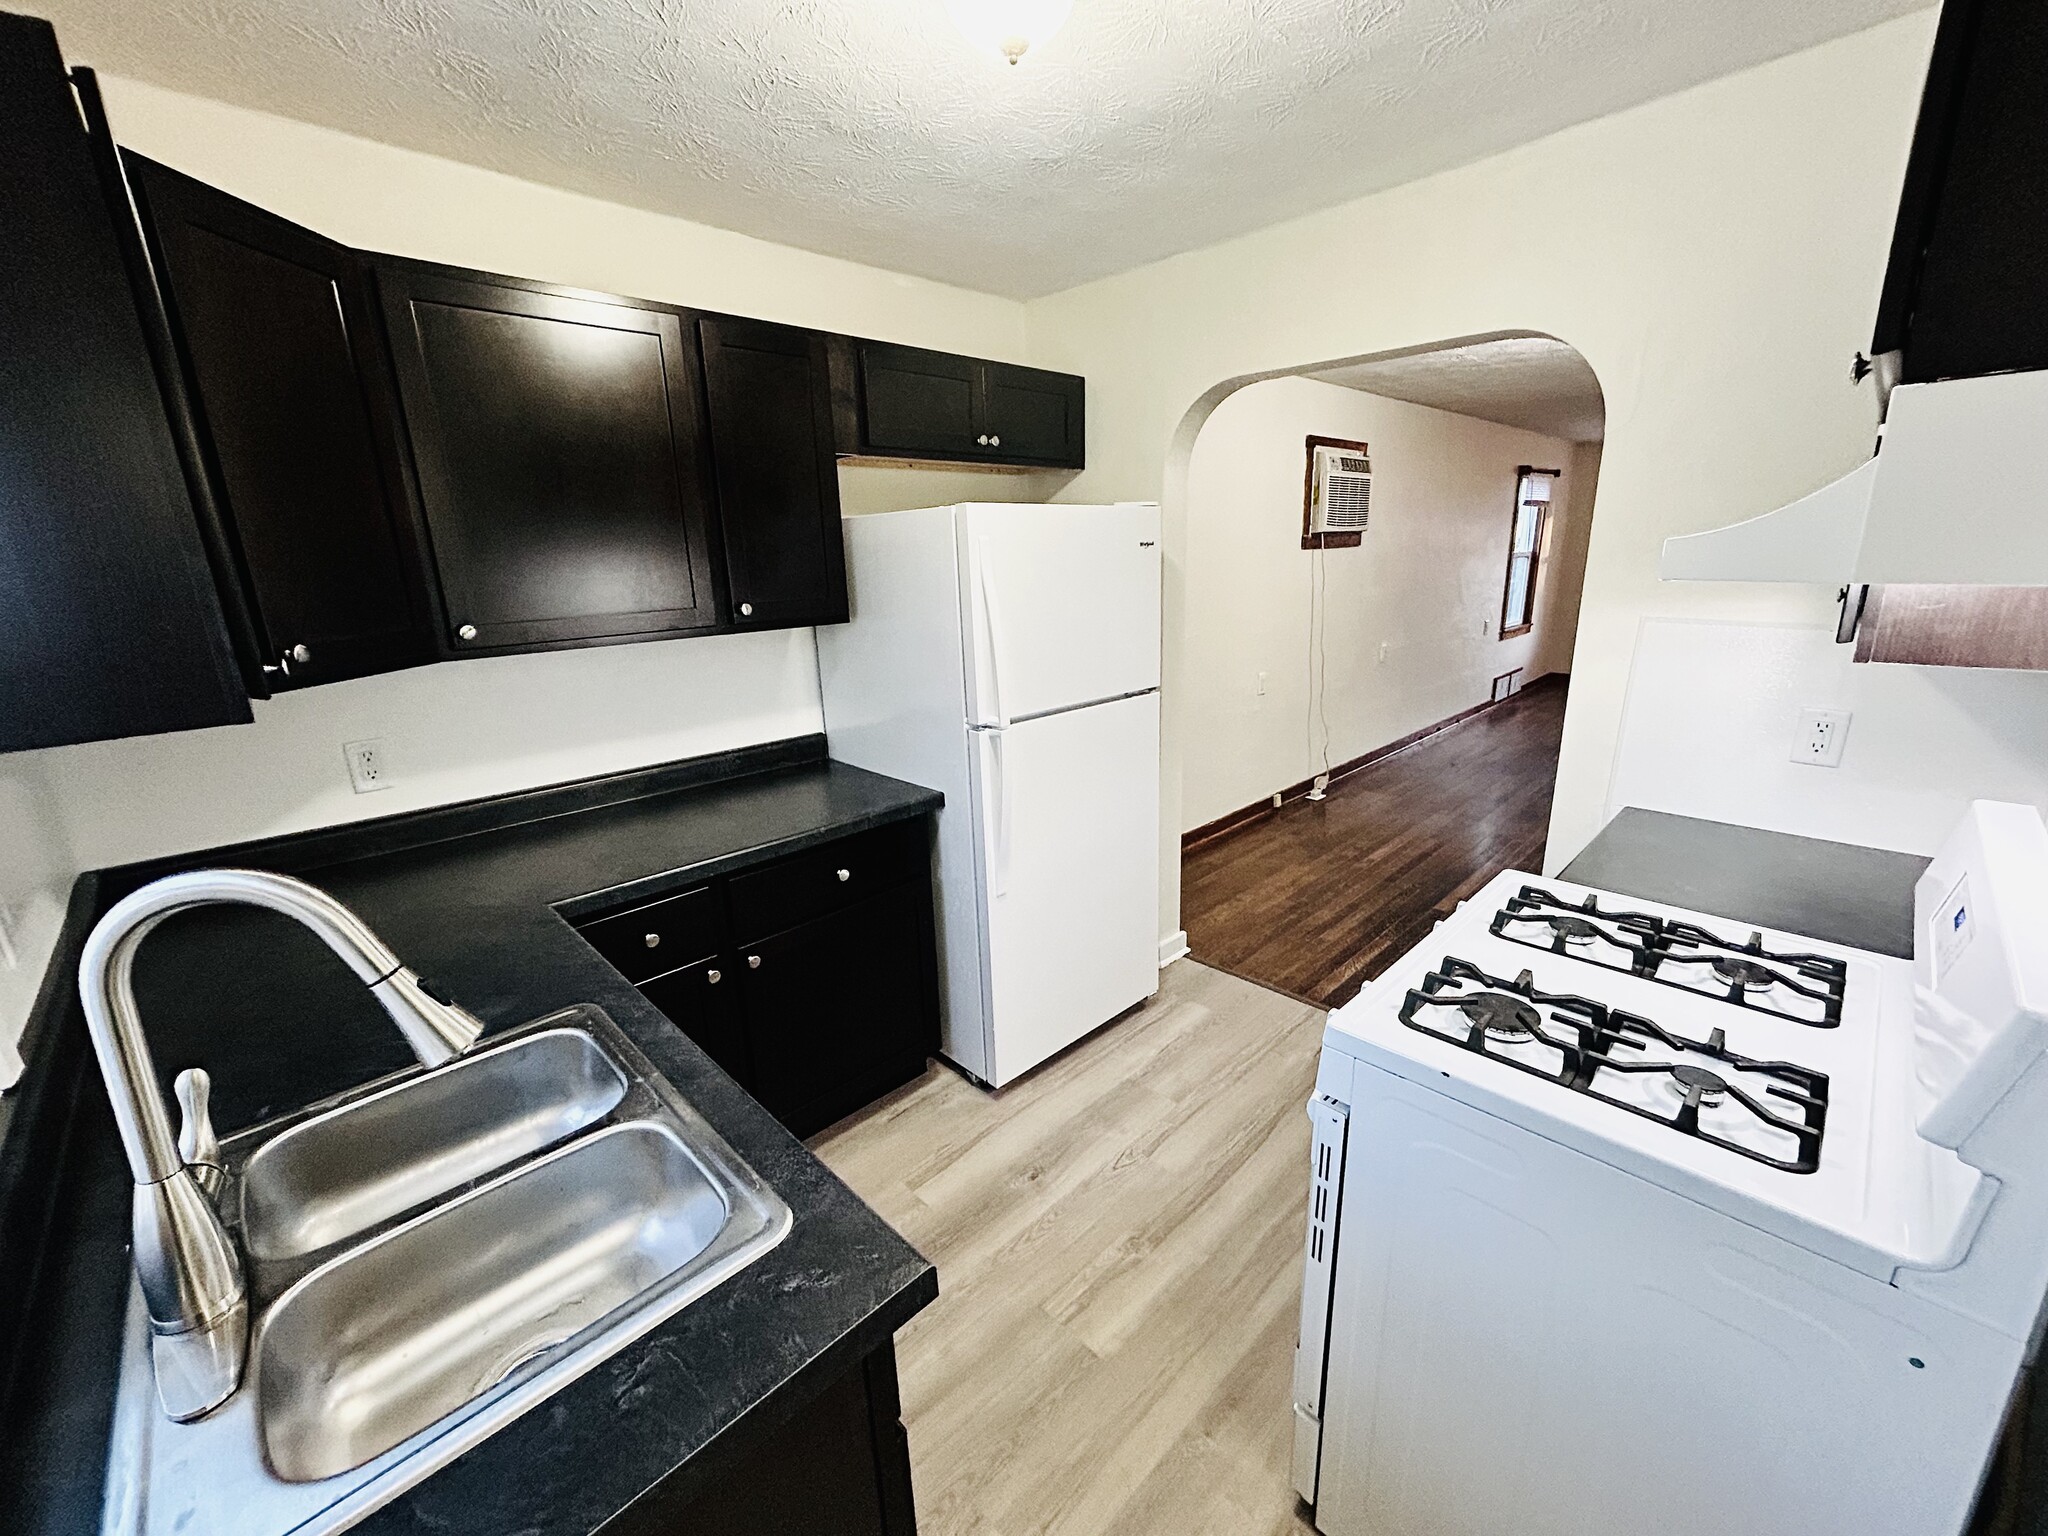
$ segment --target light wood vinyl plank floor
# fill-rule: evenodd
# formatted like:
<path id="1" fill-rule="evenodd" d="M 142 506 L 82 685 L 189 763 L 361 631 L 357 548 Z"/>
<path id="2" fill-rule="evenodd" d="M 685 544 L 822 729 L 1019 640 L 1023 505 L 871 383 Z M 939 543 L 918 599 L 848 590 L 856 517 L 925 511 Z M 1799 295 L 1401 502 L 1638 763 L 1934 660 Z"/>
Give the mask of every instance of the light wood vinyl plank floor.
<path id="1" fill-rule="evenodd" d="M 1290 1381 L 1304 1221 L 1308 1132 L 1305 1114 L 1324 1014 L 1282 995 L 1185 959 L 1164 971 L 1158 998 L 1004 1092 L 990 1096 L 943 1067 L 812 1142 L 821 1157 L 939 1267 L 940 1295 L 897 1339 L 921 1536 L 1300 1536 L 1311 1531 L 1290 1488 Z"/>

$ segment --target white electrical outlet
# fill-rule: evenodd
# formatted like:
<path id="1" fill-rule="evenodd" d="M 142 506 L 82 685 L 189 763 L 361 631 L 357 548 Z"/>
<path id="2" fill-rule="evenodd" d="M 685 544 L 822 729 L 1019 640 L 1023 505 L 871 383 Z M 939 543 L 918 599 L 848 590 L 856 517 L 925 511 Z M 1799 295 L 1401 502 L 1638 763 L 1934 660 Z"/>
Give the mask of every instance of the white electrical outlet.
<path id="1" fill-rule="evenodd" d="M 1808 707 L 1801 710 L 1790 756 L 1793 761 L 1817 766 L 1836 767 L 1841 764 L 1851 715 L 1847 712 Z"/>
<path id="2" fill-rule="evenodd" d="M 391 786 L 392 780 L 387 768 L 384 742 L 381 738 L 344 743 L 343 750 L 352 789 L 359 794 L 380 791 Z"/>

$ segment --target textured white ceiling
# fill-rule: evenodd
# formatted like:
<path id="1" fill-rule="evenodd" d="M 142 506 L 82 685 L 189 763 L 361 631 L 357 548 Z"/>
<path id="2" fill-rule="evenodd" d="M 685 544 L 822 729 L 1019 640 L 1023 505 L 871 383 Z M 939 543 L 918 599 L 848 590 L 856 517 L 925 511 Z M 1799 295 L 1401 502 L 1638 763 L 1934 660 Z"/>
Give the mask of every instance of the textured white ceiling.
<path id="1" fill-rule="evenodd" d="M 52 18 L 73 61 L 781 242 L 1020 297 L 1042 294 L 1483 156 L 1565 126 L 1920 8 L 1926 0 L 1078 0 L 1066 29 L 1014 68 L 967 45 L 939 0 L 25 0 Z"/>
<path id="2" fill-rule="evenodd" d="M 1399 400 L 1437 408 L 1574 441 L 1599 441 L 1604 435 L 1604 399 L 1598 379 L 1583 357 L 1571 346 L 1547 337 L 1516 337 L 1445 348 L 1314 371 L 1308 377 Z"/>

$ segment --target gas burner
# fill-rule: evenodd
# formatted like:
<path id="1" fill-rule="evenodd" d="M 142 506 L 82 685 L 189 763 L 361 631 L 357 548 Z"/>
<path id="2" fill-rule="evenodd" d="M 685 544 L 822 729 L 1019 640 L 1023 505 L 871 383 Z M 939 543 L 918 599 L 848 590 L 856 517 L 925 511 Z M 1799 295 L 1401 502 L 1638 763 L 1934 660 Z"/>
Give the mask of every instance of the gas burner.
<path id="1" fill-rule="evenodd" d="M 1405 999 L 1397 1015 L 1402 1025 L 1784 1172 L 1802 1174 L 1817 1170 L 1827 1107 L 1828 1078 L 1788 1062 L 1755 1060 L 1728 1049 L 1725 1032 L 1717 1027 L 1702 1041 L 1675 1035 L 1648 1019 L 1582 997 L 1538 991 L 1528 969 L 1509 983 L 1457 957 L 1447 957 Z"/>
<path id="2" fill-rule="evenodd" d="M 1698 1105 L 1711 1106 L 1720 1103 L 1729 1088 L 1724 1078 L 1711 1070 L 1688 1063 L 1680 1063 L 1669 1068 L 1669 1079 L 1681 1098 Z"/>
<path id="3" fill-rule="evenodd" d="M 1604 931 L 1588 919 L 1569 915 L 1546 917 L 1544 921 L 1554 934 L 1567 945 L 1575 947 L 1589 946 L 1597 940 L 1607 937 Z"/>
<path id="4" fill-rule="evenodd" d="M 1503 1039 L 1534 1035 L 1540 1030 L 1542 1020 L 1536 1009 L 1525 1001 L 1499 992 L 1479 992 L 1457 999 L 1457 1007 L 1470 1019 L 1481 1026 L 1488 1035 Z"/>
<path id="5" fill-rule="evenodd" d="M 1511 982 L 1491 977 L 1477 965 L 1447 956 L 1439 969 L 1428 974 L 1422 989 L 1409 993 L 1400 1015 L 1403 1022 L 1446 1042 L 1514 1064 L 1521 1069 L 1564 1082 L 1578 1073 L 1582 1056 L 1595 1046 L 1594 1020 L 1605 1011 L 1591 1000 L 1537 991 L 1530 971 L 1524 970 Z"/>
<path id="6" fill-rule="evenodd" d="M 1757 961 L 1734 955 L 1720 955 L 1710 961 L 1714 974 L 1736 987 L 1752 991 L 1768 989 L 1783 979 L 1778 972 Z M 1749 948 L 1761 951 L 1761 932 L 1752 934 Z"/>
<path id="7" fill-rule="evenodd" d="M 1490 920 L 1489 932 L 1508 941 L 1573 958 L 1809 1026 L 1828 1029 L 1839 1025 L 1848 969 L 1840 959 L 1807 953 L 1774 953 L 1764 948 L 1762 932 L 1752 932 L 1747 943 L 1737 943 L 1697 924 L 1637 912 L 1603 909 L 1596 895 L 1575 904 L 1537 886 L 1525 886 Z"/>

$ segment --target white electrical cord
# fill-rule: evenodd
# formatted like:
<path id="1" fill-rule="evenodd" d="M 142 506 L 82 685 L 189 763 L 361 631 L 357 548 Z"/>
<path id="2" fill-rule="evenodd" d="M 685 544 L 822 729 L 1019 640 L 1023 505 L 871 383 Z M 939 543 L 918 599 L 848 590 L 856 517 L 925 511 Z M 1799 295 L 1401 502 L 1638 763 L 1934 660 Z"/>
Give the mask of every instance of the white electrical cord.
<path id="1" fill-rule="evenodd" d="M 1325 566 L 1326 550 L 1319 546 L 1312 551 L 1309 615 L 1310 623 L 1308 745 L 1311 758 L 1320 762 L 1322 772 L 1314 778 L 1307 799 L 1319 802 L 1326 798 L 1330 767 L 1330 734 L 1327 718 L 1326 695 L 1327 665 L 1326 636 L 1327 595 Z"/>

